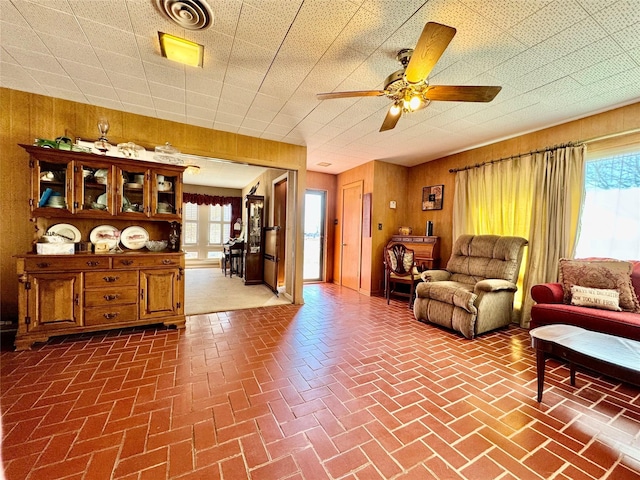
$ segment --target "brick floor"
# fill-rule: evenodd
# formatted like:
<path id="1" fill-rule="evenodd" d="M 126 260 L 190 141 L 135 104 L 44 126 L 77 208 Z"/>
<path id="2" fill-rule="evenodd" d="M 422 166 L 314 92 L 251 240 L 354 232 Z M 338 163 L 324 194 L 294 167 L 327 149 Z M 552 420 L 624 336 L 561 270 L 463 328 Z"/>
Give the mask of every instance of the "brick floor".
<path id="1" fill-rule="evenodd" d="M 305 306 L 286 305 L 189 317 L 184 331 L 152 327 L 57 338 L 26 352 L 0 352 L 3 434 L 2 456 L 7 480 L 100 479 L 409 479 L 640 479 L 640 389 L 579 371 L 576 388 L 570 386 L 568 367 L 549 360 L 543 403 L 536 402 L 534 357 L 527 331 L 514 326 L 469 341 L 449 331 L 415 321 L 405 303 L 363 296 L 334 285 L 305 285 Z"/>

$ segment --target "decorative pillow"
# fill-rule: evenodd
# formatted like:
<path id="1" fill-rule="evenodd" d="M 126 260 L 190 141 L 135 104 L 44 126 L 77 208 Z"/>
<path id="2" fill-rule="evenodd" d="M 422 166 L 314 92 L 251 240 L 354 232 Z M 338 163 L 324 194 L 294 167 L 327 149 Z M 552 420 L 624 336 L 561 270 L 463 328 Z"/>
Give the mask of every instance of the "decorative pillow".
<path id="1" fill-rule="evenodd" d="M 599 289 L 586 287 L 582 287 L 577 285 L 571 285 L 571 305 L 582 306 L 608 310 L 617 311 L 623 310 L 619 306 L 619 293 L 617 290 L 607 289 Z"/>
<path id="2" fill-rule="evenodd" d="M 403 263 L 404 271 L 407 272 L 411 272 L 413 267 L 414 261 L 414 256 L 412 252 L 406 252 L 404 256 L 403 257 Z"/>
<path id="3" fill-rule="evenodd" d="M 396 256 L 392 253 L 390 253 L 389 256 L 390 266 L 392 271 L 397 271 L 397 267 L 398 265 Z"/>
<path id="4" fill-rule="evenodd" d="M 631 282 L 632 263 L 623 261 L 602 261 L 559 259 L 559 280 L 563 287 L 565 304 L 571 304 L 571 286 L 575 285 L 592 288 L 617 290 L 619 294 L 619 305 L 622 310 L 640 313 L 640 306 Z"/>

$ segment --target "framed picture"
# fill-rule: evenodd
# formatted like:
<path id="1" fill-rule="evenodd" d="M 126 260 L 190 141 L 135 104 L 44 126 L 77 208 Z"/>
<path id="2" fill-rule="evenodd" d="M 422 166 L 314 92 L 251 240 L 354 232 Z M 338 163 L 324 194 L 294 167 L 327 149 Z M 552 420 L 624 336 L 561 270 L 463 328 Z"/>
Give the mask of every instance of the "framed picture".
<path id="1" fill-rule="evenodd" d="M 443 208 L 443 203 L 444 185 L 435 185 L 433 186 L 423 187 L 422 202 L 422 211 L 435 210 L 439 210 Z"/>

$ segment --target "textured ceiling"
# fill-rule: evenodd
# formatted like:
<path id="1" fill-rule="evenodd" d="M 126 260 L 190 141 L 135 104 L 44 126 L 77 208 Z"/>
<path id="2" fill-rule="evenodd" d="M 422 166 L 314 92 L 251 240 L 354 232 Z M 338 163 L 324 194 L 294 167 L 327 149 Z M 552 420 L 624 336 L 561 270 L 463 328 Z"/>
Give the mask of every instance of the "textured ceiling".
<path id="1" fill-rule="evenodd" d="M 640 0 L 209 0 L 215 16 L 213 27 L 204 31 L 185 30 L 159 14 L 154 0 L 0 0 L 0 86 L 221 130 L 307 146 L 309 170 L 338 173 L 375 159 L 411 166 L 451 153 L 637 101 L 640 96 Z M 382 88 L 385 77 L 399 68 L 394 56 L 400 48 L 413 47 L 428 20 L 456 27 L 457 34 L 430 75 L 431 84 L 502 85 L 502 90 L 491 104 L 433 102 L 428 108 L 402 117 L 394 131 L 378 132 L 390 102 L 383 97 L 353 98 L 317 101 L 315 93 Z M 204 68 L 185 67 L 165 59 L 159 55 L 158 30 L 205 44 Z"/>

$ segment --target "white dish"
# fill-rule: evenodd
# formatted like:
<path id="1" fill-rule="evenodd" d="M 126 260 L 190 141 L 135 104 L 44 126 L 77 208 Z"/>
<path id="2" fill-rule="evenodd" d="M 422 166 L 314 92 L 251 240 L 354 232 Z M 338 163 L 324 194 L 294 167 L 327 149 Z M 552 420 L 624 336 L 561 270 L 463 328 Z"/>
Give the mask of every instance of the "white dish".
<path id="1" fill-rule="evenodd" d="M 108 194 L 104 193 L 100 195 L 97 198 L 95 203 L 107 206 L 107 195 Z M 127 197 L 123 197 L 123 204 L 125 207 L 131 203 Z"/>
<path id="2" fill-rule="evenodd" d="M 110 225 L 100 225 L 92 230 L 90 234 L 90 240 L 93 245 L 95 245 L 98 243 L 107 243 L 110 249 L 115 248 L 118 242 L 118 238 L 116 234 L 118 231 L 116 228 Z"/>
<path id="3" fill-rule="evenodd" d="M 71 242 L 76 243 L 81 240 L 81 233 L 74 225 L 63 223 L 53 225 L 47 230 L 46 234 L 50 235 L 54 234 L 62 237 Z"/>
<path id="4" fill-rule="evenodd" d="M 125 187 L 127 188 L 134 189 L 142 189 L 143 187 L 144 186 L 140 183 L 133 183 L 129 182 L 131 183 L 125 183 Z"/>
<path id="5" fill-rule="evenodd" d="M 138 226 L 132 226 L 124 229 L 121 234 L 121 242 L 126 248 L 134 250 L 140 249 L 144 247 L 146 243 L 149 239 L 149 235 L 147 231 L 143 228 Z"/>

